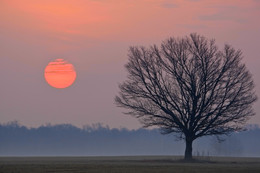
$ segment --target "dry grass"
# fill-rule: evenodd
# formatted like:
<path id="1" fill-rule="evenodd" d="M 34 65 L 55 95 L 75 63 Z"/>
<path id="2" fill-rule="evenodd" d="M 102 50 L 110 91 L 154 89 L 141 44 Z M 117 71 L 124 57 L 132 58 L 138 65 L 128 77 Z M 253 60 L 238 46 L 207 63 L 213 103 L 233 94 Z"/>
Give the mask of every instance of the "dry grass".
<path id="1" fill-rule="evenodd" d="M 172 172 L 189 173 L 202 173 L 206 172 L 219 173 L 225 172 L 232 173 L 239 173 L 243 172 L 258 173 L 260 172 L 260 158 L 239 158 L 217 157 L 197 157 L 194 163 L 188 163 L 181 161 L 182 157 L 172 156 L 132 156 L 127 157 L 0 157 L 0 173 L 43 173 L 47 172 L 58 173 L 104 173 L 168 173 Z"/>

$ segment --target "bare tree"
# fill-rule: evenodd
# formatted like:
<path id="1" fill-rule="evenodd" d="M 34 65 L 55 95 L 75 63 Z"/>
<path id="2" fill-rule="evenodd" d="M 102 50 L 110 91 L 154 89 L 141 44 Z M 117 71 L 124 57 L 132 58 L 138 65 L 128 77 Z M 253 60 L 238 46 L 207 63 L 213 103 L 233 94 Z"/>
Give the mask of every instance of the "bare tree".
<path id="1" fill-rule="evenodd" d="M 126 81 L 119 85 L 120 90 L 119 94 L 115 99 L 117 106 L 129 109 L 126 113 L 132 115 L 140 120 L 144 127 L 156 126 L 160 128 L 163 134 L 168 134 L 174 132 L 180 139 L 184 139 L 186 143 L 185 159 L 192 159 L 192 144 L 194 140 L 200 137 L 208 135 L 218 135 L 229 134 L 232 132 L 242 130 L 246 121 L 254 114 L 252 105 L 257 99 L 254 89 L 254 83 L 251 75 L 242 62 L 242 52 L 233 48 L 229 45 L 225 45 L 223 50 L 219 50 L 214 40 L 210 40 L 197 34 L 193 34 L 183 38 L 170 38 L 163 42 L 159 48 L 155 45 L 148 48 L 142 47 L 130 47 L 128 56 L 130 61 L 125 65 L 128 72 L 128 76 Z"/>

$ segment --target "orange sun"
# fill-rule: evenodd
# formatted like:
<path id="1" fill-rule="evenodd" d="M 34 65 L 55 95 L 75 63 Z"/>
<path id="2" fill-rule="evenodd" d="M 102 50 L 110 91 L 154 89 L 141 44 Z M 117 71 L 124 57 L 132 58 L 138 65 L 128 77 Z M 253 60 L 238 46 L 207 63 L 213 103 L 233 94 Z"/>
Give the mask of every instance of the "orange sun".
<path id="1" fill-rule="evenodd" d="M 45 69 L 44 75 L 46 80 L 49 85 L 55 88 L 66 88 L 73 84 L 76 78 L 76 72 L 73 65 L 63 59 L 56 59 L 48 64 Z"/>

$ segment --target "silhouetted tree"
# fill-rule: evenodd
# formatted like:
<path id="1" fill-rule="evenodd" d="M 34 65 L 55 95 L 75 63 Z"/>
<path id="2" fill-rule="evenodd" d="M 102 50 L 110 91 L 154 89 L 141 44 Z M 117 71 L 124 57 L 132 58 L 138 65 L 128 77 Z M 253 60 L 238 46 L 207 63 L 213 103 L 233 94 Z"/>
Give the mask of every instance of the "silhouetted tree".
<path id="1" fill-rule="evenodd" d="M 254 115 L 252 104 L 258 98 L 253 90 L 254 86 L 252 76 L 241 61 L 242 57 L 242 52 L 233 48 L 229 45 L 225 45 L 223 50 L 219 50 L 214 41 L 206 38 L 197 34 L 193 34 L 183 38 L 170 38 L 163 42 L 160 47 L 155 45 L 148 48 L 142 47 L 130 47 L 128 56 L 130 61 L 125 65 L 128 72 L 128 77 L 126 81 L 119 85 L 120 91 L 118 96 L 116 96 L 115 101 L 118 106 L 129 110 L 126 114 L 132 115 L 138 118 L 145 127 L 156 126 L 160 128 L 164 134 L 175 132 L 180 139 L 184 139 L 186 143 L 185 159 L 192 159 L 192 144 L 194 140 L 200 137 L 208 135 L 219 135 L 228 134 L 232 132 L 242 130 L 244 125 L 248 118 Z"/>

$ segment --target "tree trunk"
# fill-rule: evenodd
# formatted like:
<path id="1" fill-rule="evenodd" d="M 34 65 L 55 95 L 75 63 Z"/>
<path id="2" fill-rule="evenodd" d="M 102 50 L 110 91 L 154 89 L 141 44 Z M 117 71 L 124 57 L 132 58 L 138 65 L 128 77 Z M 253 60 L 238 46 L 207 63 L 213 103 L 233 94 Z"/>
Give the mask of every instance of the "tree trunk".
<path id="1" fill-rule="evenodd" d="M 185 160 L 191 160 L 192 158 L 192 144 L 193 140 L 189 138 L 186 137 L 186 143 L 185 156 Z"/>

